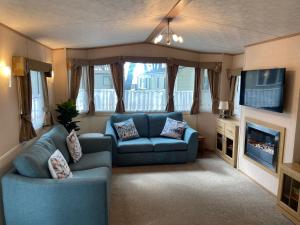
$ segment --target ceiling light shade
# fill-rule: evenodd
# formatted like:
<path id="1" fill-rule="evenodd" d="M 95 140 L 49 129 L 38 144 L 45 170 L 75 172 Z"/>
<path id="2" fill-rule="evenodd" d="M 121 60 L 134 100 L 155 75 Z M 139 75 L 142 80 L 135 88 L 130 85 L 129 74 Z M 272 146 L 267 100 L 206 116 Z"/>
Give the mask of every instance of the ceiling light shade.
<path id="1" fill-rule="evenodd" d="M 167 18 L 167 23 L 168 21 L 167 27 L 168 28 L 154 38 L 154 43 L 157 44 L 161 42 L 167 45 L 171 45 L 172 41 L 175 42 L 183 43 L 183 38 L 179 35 L 173 32 L 170 28 L 170 23 L 172 19 L 173 18 Z"/>

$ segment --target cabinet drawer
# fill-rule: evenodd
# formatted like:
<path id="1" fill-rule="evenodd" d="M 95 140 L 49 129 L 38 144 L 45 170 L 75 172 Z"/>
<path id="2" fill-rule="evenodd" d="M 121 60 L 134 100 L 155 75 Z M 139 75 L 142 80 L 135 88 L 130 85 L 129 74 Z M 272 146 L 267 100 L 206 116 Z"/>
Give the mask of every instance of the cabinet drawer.
<path id="1" fill-rule="evenodd" d="M 224 131 L 225 124 L 223 122 L 219 121 L 217 121 L 216 125 L 216 129 L 221 132 L 225 132 Z"/>
<path id="2" fill-rule="evenodd" d="M 232 126 L 229 125 L 225 126 L 225 135 L 229 136 L 234 137 L 235 133 L 235 126 Z"/>

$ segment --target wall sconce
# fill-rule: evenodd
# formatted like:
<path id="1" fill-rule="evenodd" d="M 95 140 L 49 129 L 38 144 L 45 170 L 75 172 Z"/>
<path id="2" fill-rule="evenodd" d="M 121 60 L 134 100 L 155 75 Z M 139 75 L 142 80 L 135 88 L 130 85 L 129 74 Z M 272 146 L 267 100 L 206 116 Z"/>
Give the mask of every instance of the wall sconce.
<path id="1" fill-rule="evenodd" d="M 9 85 L 7 86 L 12 87 L 11 71 L 11 68 L 8 66 L 6 66 L 2 64 L 0 64 L 0 70 L 3 75 L 8 78 L 9 82 Z"/>

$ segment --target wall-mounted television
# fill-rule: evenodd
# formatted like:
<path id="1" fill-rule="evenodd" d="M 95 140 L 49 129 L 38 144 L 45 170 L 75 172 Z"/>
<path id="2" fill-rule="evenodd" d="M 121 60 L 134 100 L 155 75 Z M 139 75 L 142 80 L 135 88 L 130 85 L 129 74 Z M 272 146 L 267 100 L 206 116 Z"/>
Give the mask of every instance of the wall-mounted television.
<path id="1" fill-rule="evenodd" d="M 268 69 L 256 70 L 242 71 L 241 76 L 240 102 L 240 106 L 241 105 L 278 112 L 283 112 L 284 99 L 285 79 L 285 68 L 277 68 L 273 69 Z"/>

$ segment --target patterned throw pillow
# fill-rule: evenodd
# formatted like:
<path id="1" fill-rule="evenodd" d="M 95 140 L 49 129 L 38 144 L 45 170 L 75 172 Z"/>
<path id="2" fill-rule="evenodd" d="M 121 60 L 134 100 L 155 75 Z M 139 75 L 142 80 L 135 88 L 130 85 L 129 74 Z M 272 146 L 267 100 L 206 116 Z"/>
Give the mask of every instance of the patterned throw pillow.
<path id="1" fill-rule="evenodd" d="M 67 136 L 66 140 L 68 148 L 69 151 L 72 158 L 74 162 L 75 163 L 79 161 L 82 156 L 82 149 L 81 147 L 77 136 L 75 130 L 72 130 L 70 134 Z"/>
<path id="2" fill-rule="evenodd" d="M 180 121 L 175 120 L 168 117 L 167 117 L 165 125 L 160 135 L 162 136 L 178 139 L 182 140 L 181 139 L 185 129 L 186 129 L 186 122 Z"/>
<path id="3" fill-rule="evenodd" d="M 118 134 L 119 138 L 123 141 L 132 139 L 137 138 L 139 138 L 139 135 L 132 118 L 129 119 L 118 123 L 114 123 L 114 126 Z"/>
<path id="4" fill-rule="evenodd" d="M 71 171 L 65 159 L 62 154 L 59 150 L 56 150 L 50 157 L 48 161 L 48 165 L 51 176 L 55 179 L 71 178 L 73 176 Z"/>

